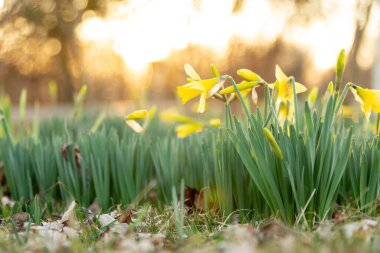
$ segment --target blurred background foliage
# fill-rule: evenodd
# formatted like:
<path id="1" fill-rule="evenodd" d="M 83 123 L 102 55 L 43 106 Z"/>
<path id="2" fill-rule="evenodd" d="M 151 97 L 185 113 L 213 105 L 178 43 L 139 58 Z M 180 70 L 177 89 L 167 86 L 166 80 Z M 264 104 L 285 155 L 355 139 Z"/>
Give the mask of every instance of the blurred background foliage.
<path id="1" fill-rule="evenodd" d="M 279 63 L 286 73 L 296 76 L 299 81 L 310 87 L 317 85 L 327 86 L 329 80 L 333 80 L 335 59 L 340 49 L 344 48 L 349 52 L 346 79 L 367 86 L 380 86 L 379 26 L 380 22 L 379 2 L 368 0 L 227 0 L 223 1 L 211 0 L 125 0 L 0 0 L 0 90 L 9 94 L 15 103 L 22 89 L 27 88 L 29 102 L 38 101 L 43 104 L 49 102 L 49 83 L 54 82 L 58 85 L 58 102 L 63 103 L 72 102 L 72 95 L 83 83 L 89 86 L 89 99 L 102 102 L 133 100 L 138 102 L 175 100 L 175 87 L 184 83 L 183 63 L 191 63 L 205 78 L 209 73 L 209 64 L 214 62 L 222 73 L 236 74 L 232 71 L 242 67 L 253 69 L 269 82 L 274 81 L 274 66 Z"/>

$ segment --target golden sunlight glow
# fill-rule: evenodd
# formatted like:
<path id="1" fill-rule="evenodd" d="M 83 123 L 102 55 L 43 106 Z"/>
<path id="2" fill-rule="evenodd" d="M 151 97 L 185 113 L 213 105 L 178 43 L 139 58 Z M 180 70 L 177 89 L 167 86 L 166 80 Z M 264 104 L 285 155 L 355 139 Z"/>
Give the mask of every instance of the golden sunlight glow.
<path id="1" fill-rule="evenodd" d="M 5 0 L 0 0 L 0 12 L 5 6 Z"/>
<path id="2" fill-rule="evenodd" d="M 137 73 L 143 71 L 149 63 L 164 59 L 174 50 L 182 49 L 192 44 L 206 46 L 213 52 L 222 54 L 228 46 L 230 40 L 234 35 L 252 41 L 256 40 L 260 37 L 261 44 L 271 40 L 279 33 L 285 21 L 285 16 L 277 19 L 266 20 L 265 17 L 271 15 L 271 8 L 267 0 L 247 1 L 246 8 L 239 14 L 232 14 L 233 0 L 227 0 L 222 4 L 217 0 L 200 1 L 199 7 L 194 8 L 192 0 L 179 1 L 173 0 L 152 1 L 148 0 L 135 0 L 126 5 L 122 3 L 114 3 L 110 8 L 107 18 L 90 17 L 80 26 L 77 32 L 81 40 L 86 42 L 93 41 L 100 43 L 111 43 L 116 53 L 122 57 L 128 67 Z M 269 34 L 265 28 L 265 24 L 269 24 L 272 28 Z M 260 10 L 255 12 L 255 22 L 252 22 L 252 10 Z"/>
<path id="3" fill-rule="evenodd" d="M 132 0 L 127 2 L 110 2 L 108 8 L 108 13 L 103 19 L 90 14 L 77 29 L 80 40 L 88 43 L 92 42 L 109 44 L 123 60 L 127 68 L 137 73 L 144 72 L 150 63 L 164 59 L 175 50 L 183 49 L 191 45 L 201 45 L 207 48 L 212 52 L 223 57 L 232 38 L 240 38 L 253 45 L 257 46 L 272 42 L 281 35 L 287 43 L 303 48 L 310 53 L 316 68 L 323 70 L 334 67 L 336 55 L 341 48 L 349 48 L 352 44 L 356 19 L 355 0 L 339 0 L 339 8 L 334 8 L 329 17 L 317 18 L 303 26 L 286 26 L 286 22 L 294 13 L 295 7 L 291 5 L 274 6 L 267 0 L 246 0 L 242 10 L 236 14 L 232 12 L 234 0 L 225 0 L 222 5 L 219 0 L 199 0 L 195 6 L 193 0 L 163 0 L 159 1 L 145 0 Z M 323 0 L 324 8 L 331 8 L 331 1 Z M 377 36 L 376 25 L 372 29 L 373 36 Z M 365 58 L 366 51 L 362 51 L 360 57 Z M 378 5 L 374 4 L 376 9 L 374 13 L 378 10 Z"/>

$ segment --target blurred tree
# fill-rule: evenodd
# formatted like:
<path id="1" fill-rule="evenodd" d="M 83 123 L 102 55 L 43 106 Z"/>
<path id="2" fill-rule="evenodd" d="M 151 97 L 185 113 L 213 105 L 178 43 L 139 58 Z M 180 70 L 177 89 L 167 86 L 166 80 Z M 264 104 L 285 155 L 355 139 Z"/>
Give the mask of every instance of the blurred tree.
<path id="1" fill-rule="evenodd" d="M 75 27 L 81 22 L 83 14 L 89 11 L 93 11 L 98 15 L 102 15 L 105 11 L 108 0 L 16 0 L 9 2 L 4 11 L 0 17 L 0 28 L 7 30 L 7 34 L 6 38 L 0 39 L 2 46 L 2 52 L 10 52 L 5 55 L 7 63 L 16 67 L 22 75 L 27 75 L 38 72 L 32 68 L 42 69 L 42 74 L 47 74 L 45 67 L 50 67 L 50 73 L 54 70 L 54 66 L 60 66 L 55 68 L 55 73 L 51 74 L 57 81 L 59 85 L 60 101 L 71 101 L 74 87 L 81 85 L 81 75 L 79 54 L 75 34 Z M 19 50 L 23 50 L 18 53 L 17 58 L 13 55 Z"/>
<path id="2" fill-rule="evenodd" d="M 351 80 L 359 83 L 362 81 L 357 79 L 359 75 L 361 70 L 357 62 L 357 58 L 364 36 L 365 31 L 367 27 L 370 18 L 373 2 L 373 0 L 361 1 L 363 0 L 357 0 L 357 9 L 356 7 L 357 13 L 356 26 L 354 35 L 354 39 L 348 57 L 346 70 L 346 74 L 345 76 L 347 80 Z"/>

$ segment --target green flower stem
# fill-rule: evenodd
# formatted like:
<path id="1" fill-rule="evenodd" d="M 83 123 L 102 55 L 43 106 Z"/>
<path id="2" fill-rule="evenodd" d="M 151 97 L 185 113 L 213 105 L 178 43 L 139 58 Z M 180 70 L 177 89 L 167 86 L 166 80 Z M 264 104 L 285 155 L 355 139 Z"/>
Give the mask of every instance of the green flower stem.
<path id="1" fill-rule="evenodd" d="M 244 110 L 246 115 L 247 115 L 249 121 L 253 126 L 253 120 L 250 112 L 246 105 L 240 92 L 235 81 L 234 80 L 231 76 L 229 76 L 227 77 L 230 82 L 234 87 L 236 93 L 237 93 Z"/>
<path id="2" fill-rule="evenodd" d="M 278 126 L 279 122 L 277 114 L 274 106 L 275 102 L 274 98 L 272 102 L 273 103 L 269 103 L 269 106 L 271 110 L 271 114 L 270 112 L 269 116 L 274 115 L 276 120 L 275 122 L 276 124 L 276 129 Z M 270 97 L 270 93 L 269 86 L 268 84 L 265 84 L 266 92 L 268 97 Z M 268 118 L 265 123 L 265 127 L 267 123 L 268 124 L 271 118 L 272 117 L 268 117 Z M 273 92 L 273 97 L 275 96 L 275 92 Z"/>
<path id="3" fill-rule="evenodd" d="M 345 86 L 345 87 L 342 93 L 340 98 L 339 99 L 338 103 L 335 109 L 334 115 L 334 119 L 336 117 L 340 109 L 347 94 L 349 87 L 351 84 L 352 83 L 347 83 Z M 337 97 L 337 94 L 336 95 Z"/>
<path id="4" fill-rule="evenodd" d="M 232 116 L 231 107 L 229 103 L 227 103 L 225 104 L 226 110 L 226 126 L 227 128 L 232 129 L 233 125 L 233 120 Z"/>
<path id="5" fill-rule="evenodd" d="M 295 114 L 295 122 L 296 132 L 299 133 L 299 120 L 298 103 L 295 84 L 295 79 L 294 77 L 290 77 L 291 85 L 292 83 L 293 95 L 294 102 Z"/>
<path id="6" fill-rule="evenodd" d="M 265 94 L 265 101 L 264 114 L 264 118 L 267 118 L 268 112 L 268 105 L 270 102 L 270 98 L 267 93 L 266 91 Z"/>

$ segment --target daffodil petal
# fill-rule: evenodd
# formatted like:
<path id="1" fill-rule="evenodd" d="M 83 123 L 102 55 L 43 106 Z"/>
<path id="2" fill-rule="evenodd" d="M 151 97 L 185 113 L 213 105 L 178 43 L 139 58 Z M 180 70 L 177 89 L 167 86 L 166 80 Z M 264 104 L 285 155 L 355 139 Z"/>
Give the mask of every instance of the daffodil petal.
<path id="1" fill-rule="evenodd" d="M 357 90 L 355 88 L 351 87 L 350 88 L 350 89 L 352 92 L 356 101 L 360 103 L 362 106 L 364 103 L 364 102 L 358 94 Z"/>
<path id="2" fill-rule="evenodd" d="M 307 89 L 305 86 L 297 82 L 295 82 L 296 95 L 297 94 L 302 93 L 306 91 Z"/>
<path id="3" fill-rule="evenodd" d="M 205 89 L 203 83 L 202 85 L 201 81 L 195 81 L 188 83 L 184 85 L 181 86 L 184 87 L 188 87 L 186 88 L 196 89 L 200 91 L 203 91 Z"/>
<path id="4" fill-rule="evenodd" d="M 278 65 L 276 65 L 275 74 L 277 80 L 288 80 L 288 75 L 287 77 Z"/>
<path id="5" fill-rule="evenodd" d="M 257 105 L 258 101 L 258 95 L 255 89 L 256 88 L 252 88 L 252 100 L 254 105 Z"/>
<path id="6" fill-rule="evenodd" d="M 208 92 L 208 97 L 212 97 L 215 94 L 222 88 L 224 82 L 225 81 L 221 79 L 218 83 L 213 86 Z"/>
<path id="7" fill-rule="evenodd" d="M 361 108 L 364 113 L 367 120 L 368 122 L 371 114 L 371 106 L 367 104 L 363 104 L 362 103 Z"/>
<path id="8" fill-rule="evenodd" d="M 199 113 L 203 113 L 205 110 L 205 104 L 207 96 L 207 92 L 202 92 L 201 95 L 199 103 L 198 110 Z"/>
<path id="9" fill-rule="evenodd" d="M 126 124 L 134 131 L 137 133 L 141 133 L 145 130 L 144 129 L 137 121 L 133 120 L 126 120 Z"/>
<path id="10" fill-rule="evenodd" d="M 243 98 L 245 98 L 248 94 L 249 93 L 250 93 L 252 89 L 247 89 L 240 91 L 240 92 Z"/>
<path id="11" fill-rule="evenodd" d="M 369 104 L 374 111 L 376 112 L 380 112 L 380 90 L 364 89 L 360 87 L 357 88 L 358 94 L 362 99 L 364 102 L 364 104 Z"/>
<path id="12" fill-rule="evenodd" d="M 185 72 L 191 79 L 196 80 L 201 80 L 200 76 L 198 74 L 190 64 L 185 64 L 184 67 Z"/>
<path id="13" fill-rule="evenodd" d="M 375 112 L 380 113 L 380 90 L 376 90 L 366 89 L 356 85 L 352 85 L 351 84 L 350 89 L 354 95 L 356 101 L 357 101 L 361 104 L 361 108 L 365 115 L 368 121 L 369 119 L 370 115 L 371 113 L 372 108 Z"/>

